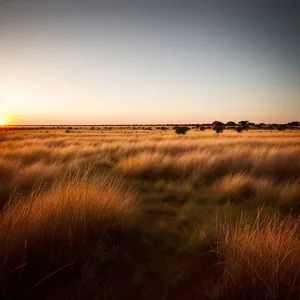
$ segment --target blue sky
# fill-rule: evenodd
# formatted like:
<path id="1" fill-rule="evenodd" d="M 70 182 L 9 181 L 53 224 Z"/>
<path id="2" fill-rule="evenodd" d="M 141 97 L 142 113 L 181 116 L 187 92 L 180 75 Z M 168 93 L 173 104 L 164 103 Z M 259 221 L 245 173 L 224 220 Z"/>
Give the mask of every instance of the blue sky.
<path id="1" fill-rule="evenodd" d="M 217 119 L 225 121 L 246 119 L 258 122 L 285 122 L 300 119 L 300 52 L 298 7 L 282 1 L 209 1 L 115 1 L 107 2 L 85 1 L 14 1 L 0 1 L 0 116 L 15 124 L 100 124 L 135 123 L 182 123 L 209 122 Z"/>

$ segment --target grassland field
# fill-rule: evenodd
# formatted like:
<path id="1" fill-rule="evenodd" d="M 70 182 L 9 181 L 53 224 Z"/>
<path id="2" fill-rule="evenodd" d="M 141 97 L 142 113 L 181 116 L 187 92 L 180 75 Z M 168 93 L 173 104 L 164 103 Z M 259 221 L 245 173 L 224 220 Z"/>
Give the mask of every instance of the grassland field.
<path id="1" fill-rule="evenodd" d="M 283 132 L 266 130 L 250 130 L 238 133 L 230 129 L 218 134 L 211 130 L 200 131 L 192 128 L 186 135 L 177 135 L 172 129 L 104 127 L 90 128 L 74 126 L 70 128 L 39 128 L 18 130 L 4 127 L 0 129 L 0 298 L 7 299 L 156 299 L 160 300 L 213 299 L 300 299 L 300 130 L 288 130 Z"/>

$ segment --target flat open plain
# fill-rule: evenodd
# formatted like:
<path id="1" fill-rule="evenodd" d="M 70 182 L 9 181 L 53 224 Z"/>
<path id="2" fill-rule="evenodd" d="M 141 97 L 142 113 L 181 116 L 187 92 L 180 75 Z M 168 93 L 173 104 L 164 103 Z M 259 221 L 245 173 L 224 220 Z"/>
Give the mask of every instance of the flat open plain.
<path id="1" fill-rule="evenodd" d="M 11 297 L 54 299 L 212 299 L 252 298 L 295 299 L 300 297 L 300 234 L 299 230 L 300 192 L 300 131 L 252 130 L 238 133 L 230 129 L 218 134 L 211 130 L 200 131 L 194 128 L 184 135 L 176 135 L 171 127 L 165 130 L 155 127 L 78 127 L 71 128 L 53 127 L 13 129 L 3 127 L 0 132 L 0 296 Z"/>

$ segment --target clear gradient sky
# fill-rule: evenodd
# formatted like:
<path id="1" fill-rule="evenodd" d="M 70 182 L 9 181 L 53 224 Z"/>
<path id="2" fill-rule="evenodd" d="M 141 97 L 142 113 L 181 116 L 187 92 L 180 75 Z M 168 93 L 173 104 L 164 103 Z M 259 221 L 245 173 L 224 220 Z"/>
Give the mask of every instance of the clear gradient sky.
<path id="1" fill-rule="evenodd" d="M 202 123 L 217 120 L 225 121 L 246 119 L 255 122 L 286 122 L 300 119 L 300 7 L 296 1 L 216 0 L 159 0 L 87 1 L 47 0 L 0 0 L 0 119 L 4 118 L 12 124 L 95 124 L 162 123 Z"/>

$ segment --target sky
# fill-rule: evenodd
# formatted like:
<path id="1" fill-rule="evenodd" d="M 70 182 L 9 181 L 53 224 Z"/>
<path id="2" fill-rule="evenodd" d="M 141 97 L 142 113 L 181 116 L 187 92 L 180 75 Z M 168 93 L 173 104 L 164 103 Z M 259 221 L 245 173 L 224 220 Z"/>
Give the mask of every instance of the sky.
<path id="1" fill-rule="evenodd" d="M 0 0 L 0 121 L 16 125 L 55 124 L 143 124 L 174 123 L 204 123 L 216 120 L 227 121 L 249 120 L 253 122 L 280 123 L 300 120 L 300 6 L 297 1 L 261 0 L 118 0 L 97 1 L 93 0 L 78 1 L 64 0 Z"/>

